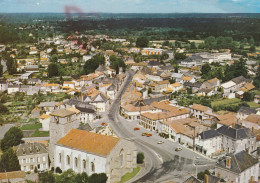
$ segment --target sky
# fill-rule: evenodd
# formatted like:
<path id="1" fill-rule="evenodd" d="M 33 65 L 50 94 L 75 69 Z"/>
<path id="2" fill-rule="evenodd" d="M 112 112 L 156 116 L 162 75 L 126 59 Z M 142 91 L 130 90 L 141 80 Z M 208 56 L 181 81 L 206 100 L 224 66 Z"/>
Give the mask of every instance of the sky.
<path id="1" fill-rule="evenodd" d="M 0 0 L 0 13 L 19 13 L 38 12 L 61 13 L 65 12 L 65 7 L 69 7 L 72 9 L 83 12 L 88 13 L 102 12 L 107 13 L 260 13 L 260 0 Z"/>

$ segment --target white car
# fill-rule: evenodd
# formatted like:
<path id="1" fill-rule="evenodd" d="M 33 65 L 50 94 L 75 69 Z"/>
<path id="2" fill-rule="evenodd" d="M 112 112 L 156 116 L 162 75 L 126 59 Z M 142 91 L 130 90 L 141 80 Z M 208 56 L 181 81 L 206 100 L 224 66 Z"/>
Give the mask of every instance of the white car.
<path id="1" fill-rule="evenodd" d="M 174 150 L 177 151 L 181 151 L 183 149 L 180 147 L 178 147 Z"/>
<path id="2" fill-rule="evenodd" d="M 158 141 L 157 144 L 163 144 L 165 142 L 162 141 Z"/>

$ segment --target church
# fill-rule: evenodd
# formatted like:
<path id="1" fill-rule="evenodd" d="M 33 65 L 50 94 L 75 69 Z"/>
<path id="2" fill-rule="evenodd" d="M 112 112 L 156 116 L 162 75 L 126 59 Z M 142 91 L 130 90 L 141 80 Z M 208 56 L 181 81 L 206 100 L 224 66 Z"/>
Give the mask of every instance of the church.
<path id="1" fill-rule="evenodd" d="M 57 141 L 55 145 L 54 162 L 54 166 L 55 168 L 59 167 L 63 171 L 70 169 L 74 170 L 76 173 L 80 173 L 85 172 L 89 175 L 96 173 L 105 173 L 108 177 L 108 182 L 120 182 L 121 178 L 125 173 L 130 172 L 137 166 L 136 162 L 136 158 L 137 154 L 135 144 L 131 141 L 126 139 L 122 139 L 115 137 L 98 134 L 82 130 L 72 129 L 69 133 Z"/>

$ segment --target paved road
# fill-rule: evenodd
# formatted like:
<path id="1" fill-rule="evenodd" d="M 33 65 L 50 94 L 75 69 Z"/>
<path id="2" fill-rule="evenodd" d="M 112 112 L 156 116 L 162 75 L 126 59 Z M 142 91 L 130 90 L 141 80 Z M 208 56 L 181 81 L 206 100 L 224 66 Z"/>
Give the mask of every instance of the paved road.
<path id="1" fill-rule="evenodd" d="M 125 91 L 128 85 L 131 81 L 134 73 L 130 71 L 128 71 L 129 76 L 126 81 L 122 86 L 119 92 L 117 97 L 111 106 L 108 116 L 109 122 L 112 128 L 117 135 L 122 138 L 128 138 L 134 140 L 137 146 L 138 151 L 144 152 L 145 156 L 145 166 L 138 175 L 135 179 L 131 180 L 131 182 L 163 182 L 171 180 L 175 180 L 177 182 L 181 182 L 191 175 L 195 173 L 195 167 L 193 163 L 193 159 L 197 157 L 196 164 L 201 164 L 196 168 L 198 168 L 198 172 L 202 170 L 207 169 L 214 166 L 214 162 L 207 159 L 189 149 L 182 147 L 183 151 L 176 152 L 175 148 L 181 146 L 175 142 L 171 142 L 165 139 L 163 144 L 157 144 L 158 141 L 163 139 L 153 132 L 149 132 L 154 135 L 151 137 L 144 137 L 140 135 L 144 132 L 147 132 L 146 130 L 141 128 L 141 131 L 134 131 L 133 128 L 138 125 L 137 122 L 130 122 L 119 116 L 119 111 L 120 99 L 122 95 Z"/>

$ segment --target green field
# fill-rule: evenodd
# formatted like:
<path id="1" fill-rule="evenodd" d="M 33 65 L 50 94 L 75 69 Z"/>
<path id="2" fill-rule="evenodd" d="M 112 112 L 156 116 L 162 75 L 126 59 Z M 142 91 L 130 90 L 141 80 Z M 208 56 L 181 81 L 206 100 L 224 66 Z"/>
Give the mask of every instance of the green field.
<path id="1" fill-rule="evenodd" d="M 32 133 L 31 137 L 48 137 L 49 135 L 49 131 L 43 131 L 35 130 L 33 134 Z"/>
<path id="2" fill-rule="evenodd" d="M 26 124 L 21 127 L 21 130 L 35 130 L 41 128 L 42 128 L 42 124 L 40 123 L 36 123 L 34 124 Z"/>
<path id="3" fill-rule="evenodd" d="M 131 179 L 137 175 L 141 168 L 139 167 L 135 167 L 137 168 L 134 168 L 132 172 L 126 173 L 121 179 L 120 183 L 122 183 L 126 182 Z"/>
<path id="4" fill-rule="evenodd" d="M 233 99 L 227 99 L 216 101 L 211 102 L 211 105 L 212 107 L 219 106 L 235 104 L 238 104 L 242 101 L 239 99 L 235 98 Z"/>

